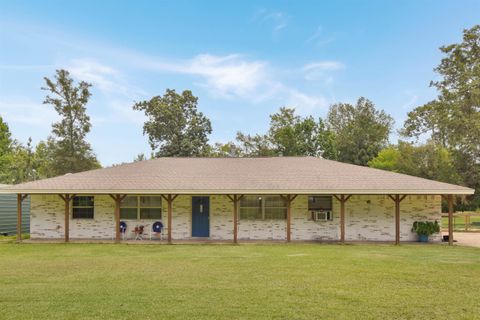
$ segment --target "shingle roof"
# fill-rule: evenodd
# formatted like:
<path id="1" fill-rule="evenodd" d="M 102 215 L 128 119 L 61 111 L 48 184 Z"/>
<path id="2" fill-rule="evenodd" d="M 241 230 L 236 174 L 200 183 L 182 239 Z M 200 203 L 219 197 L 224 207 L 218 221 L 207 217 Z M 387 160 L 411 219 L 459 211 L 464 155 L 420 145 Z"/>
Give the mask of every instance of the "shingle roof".
<path id="1" fill-rule="evenodd" d="M 41 194 L 56 193 L 167 193 L 190 194 L 229 194 L 233 193 L 252 194 L 284 193 L 317 194 L 345 193 L 350 194 L 389 194 L 393 193 L 416 194 L 472 194 L 475 190 L 464 187 L 391 172 L 312 157 L 274 157 L 270 158 L 161 158 L 72 174 L 20 184 L 2 189 L 0 192 L 35 193 Z"/>

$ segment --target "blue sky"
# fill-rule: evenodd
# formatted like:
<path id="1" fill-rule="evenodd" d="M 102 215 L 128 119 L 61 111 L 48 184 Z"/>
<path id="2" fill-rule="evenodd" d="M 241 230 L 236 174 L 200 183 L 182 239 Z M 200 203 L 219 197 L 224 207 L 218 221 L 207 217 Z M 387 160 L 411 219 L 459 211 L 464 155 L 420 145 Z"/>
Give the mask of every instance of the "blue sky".
<path id="1" fill-rule="evenodd" d="M 199 109 L 212 120 L 213 130 L 210 140 L 224 142 L 233 139 L 237 131 L 260 133 L 268 129 L 269 115 L 282 106 L 295 106 L 301 115 L 325 116 L 330 104 L 337 102 L 353 102 L 360 96 L 365 96 L 394 117 L 397 128 L 401 126 L 409 110 L 434 98 L 436 93 L 428 84 L 435 76 L 433 69 L 441 59 L 439 46 L 461 41 L 462 30 L 480 22 L 480 1 L 209 1 L 0 1 L 0 115 L 8 122 L 15 137 L 24 142 L 31 136 L 35 143 L 47 137 L 56 118 L 53 108 L 42 104 L 45 92 L 41 91 L 44 76 L 52 77 L 57 68 L 68 68 L 75 78 L 91 82 L 93 96 L 87 108 L 94 127 L 88 137 L 102 165 L 131 161 L 140 152 L 150 153 L 146 138 L 142 133 L 143 115 L 131 108 L 134 102 L 163 94 L 166 88 L 191 89 L 199 99 Z"/>

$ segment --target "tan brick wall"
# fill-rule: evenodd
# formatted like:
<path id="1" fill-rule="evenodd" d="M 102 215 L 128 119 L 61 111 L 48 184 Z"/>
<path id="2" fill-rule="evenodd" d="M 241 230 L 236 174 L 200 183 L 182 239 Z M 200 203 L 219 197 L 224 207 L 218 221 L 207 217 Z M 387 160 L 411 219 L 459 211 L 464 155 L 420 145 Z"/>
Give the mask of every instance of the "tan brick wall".
<path id="1" fill-rule="evenodd" d="M 352 196 L 346 204 L 346 240 L 355 240 L 393 241 L 395 237 L 394 212 L 394 202 L 387 196 Z M 298 196 L 292 204 L 292 240 L 338 240 L 340 236 L 340 204 L 334 198 L 333 207 L 333 221 L 321 222 L 310 221 L 307 196 Z M 39 239 L 56 239 L 64 237 L 64 202 L 57 196 L 33 195 L 31 199 L 31 237 Z M 95 212 L 94 219 L 70 219 L 70 238 L 75 239 L 112 239 L 114 235 L 114 202 L 108 195 L 95 196 Z M 408 196 L 401 202 L 401 241 L 416 241 L 416 235 L 410 232 L 413 221 L 420 220 L 441 221 L 441 196 Z M 229 240 L 233 239 L 233 205 L 226 196 L 210 195 L 210 239 Z M 286 221 L 282 220 L 261 221 L 239 220 L 238 233 L 239 239 L 268 240 L 284 240 L 286 236 Z M 172 235 L 173 239 L 187 239 L 191 237 L 191 196 L 178 196 L 174 203 L 173 212 Z M 128 226 L 127 237 L 132 238 L 135 225 L 146 225 L 147 238 L 154 220 L 125 220 Z M 167 213 L 166 202 L 163 200 L 163 224 L 167 226 Z M 440 240 L 440 235 L 433 235 L 432 240 Z"/>

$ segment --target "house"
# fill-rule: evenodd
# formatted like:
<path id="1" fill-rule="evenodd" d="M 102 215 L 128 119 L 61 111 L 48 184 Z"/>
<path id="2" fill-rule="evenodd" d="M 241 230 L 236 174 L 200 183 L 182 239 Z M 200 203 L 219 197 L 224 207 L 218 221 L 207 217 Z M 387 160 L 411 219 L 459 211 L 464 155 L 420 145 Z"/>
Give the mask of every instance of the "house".
<path id="1" fill-rule="evenodd" d="M 0 194 L 0 235 L 4 235 L 15 234 L 17 231 L 16 227 L 17 223 L 17 198 L 16 194 L 13 193 L 9 194 Z M 29 233 L 30 200 L 29 200 L 28 196 L 22 204 L 22 233 Z M 4 184 L 0 184 L 0 188 L 4 188 L 10 185 Z"/>
<path id="2" fill-rule="evenodd" d="M 1 189 L 0 193 L 17 193 L 19 202 L 29 194 L 31 198 L 31 212 L 30 227 L 32 239 L 113 239 L 121 241 L 120 224 L 127 226 L 126 238 L 132 237 L 135 226 L 144 225 L 148 234 L 153 223 L 159 220 L 164 224 L 167 241 L 202 238 L 237 242 L 242 240 L 329 241 L 404 241 L 416 241 L 416 235 L 411 232 L 413 222 L 419 220 L 441 221 L 441 197 L 448 199 L 450 219 L 453 214 L 453 200 L 455 195 L 473 194 L 474 190 L 464 187 L 391 172 L 312 157 L 267 157 L 263 158 L 162 158 L 128 164 L 25 183 Z M 432 240 L 441 241 L 438 234 Z M 450 242 L 453 235 L 450 227 Z"/>

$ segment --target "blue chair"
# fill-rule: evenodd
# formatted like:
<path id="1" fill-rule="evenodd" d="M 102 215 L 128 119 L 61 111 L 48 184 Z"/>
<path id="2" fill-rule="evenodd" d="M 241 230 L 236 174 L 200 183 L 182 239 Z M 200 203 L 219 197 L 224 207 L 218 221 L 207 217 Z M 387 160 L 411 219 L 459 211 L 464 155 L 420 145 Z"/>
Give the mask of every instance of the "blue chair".
<path id="1" fill-rule="evenodd" d="M 162 232 L 164 227 L 162 222 L 161 221 L 157 221 L 152 224 L 152 231 L 150 234 L 150 241 L 152 238 L 152 234 L 156 234 L 155 235 L 160 237 L 161 241 L 163 238 L 163 234 Z"/>
<path id="2" fill-rule="evenodd" d="M 122 235 L 122 240 L 125 240 L 125 236 L 127 228 L 127 226 L 126 222 L 122 221 L 121 221 L 119 225 L 120 231 L 120 232 Z"/>

